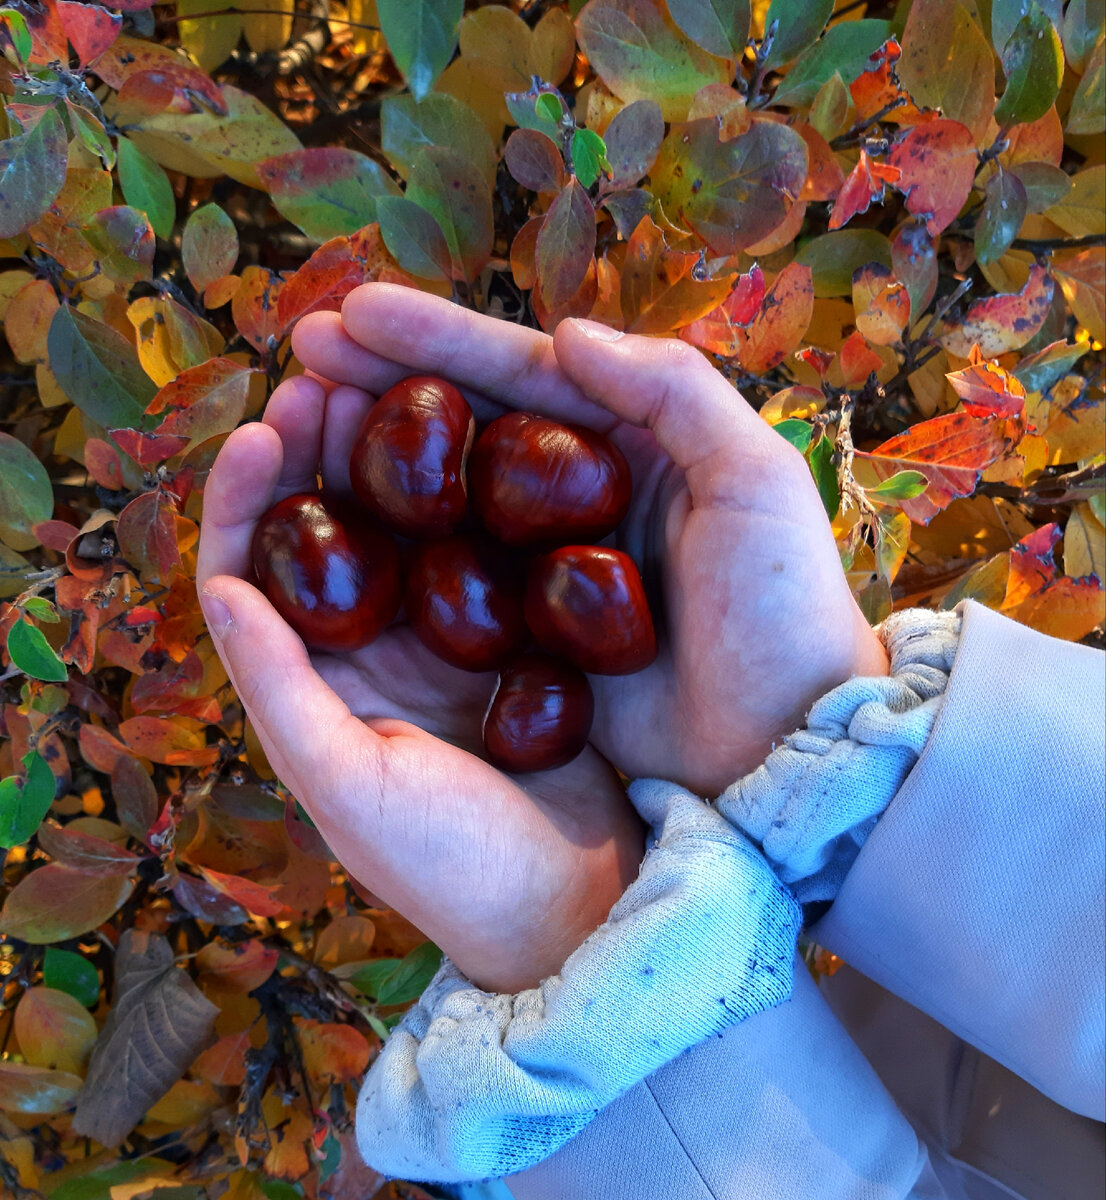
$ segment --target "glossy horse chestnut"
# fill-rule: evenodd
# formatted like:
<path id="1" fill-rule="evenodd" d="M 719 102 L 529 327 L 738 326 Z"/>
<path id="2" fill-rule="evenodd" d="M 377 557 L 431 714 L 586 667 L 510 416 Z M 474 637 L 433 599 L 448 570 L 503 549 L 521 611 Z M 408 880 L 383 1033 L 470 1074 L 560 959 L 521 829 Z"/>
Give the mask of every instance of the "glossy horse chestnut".
<path id="1" fill-rule="evenodd" d="M 657 653 L 655 630 L 641 578 L 633 559 L 619 551 L 598 546 L 565 546 L 536 558 L 530 567 L 525 594 L 525 616 L 530 629 L 545 648 L 568 659 L 584 671 L 595 674 L 621 675 L 636 672 L 651 664 Z"/>
<path id="2" fill-rule="evenodd" d="M 398 548 L 387 533 L 349 520 L 315 494 L 298 494 L 287 497 L 263 514 L 252 537 L 253 567 L 261 588 L 283 618 L 311 649 L 332 652 L 350 651 L 368 645 L 387 626 L 398 610 L 401 588 Z"/>
<path id="3" fill-rule="evenodd" d="M 497 418 L 478 437 L 469 462 L 469 480 L 473 506 L 487 530 L 508 545 L 594 541 L 605 536 L 619 524 L 629 507 L 632 489 L 630 469 L 623 455 L 607 438 L 585 427 L 563 425 L 544 417 L 516 412 Z"/>
<path id="4" fill-rule="evenodd" d="M 427 376 L 410 376 L 386 392 L 368 412 L 354 441 L 350 459 L 351 484 L 356 495 L 391 531 L 422 539 L 449 535 L 465 514 L 467 501 L 465 464 L 473 439 L 475 427 L 471 409 L 458 390 L 445 381 Z"/>
<path id="5" fill-rule="evenodd" d="M 422 544 L 414 552 L 408 567 L 405 594 L 406 617 L 420 639 L 440 658 L 451 665 L 471 671 L 485 671 L 498 667 L 527 634 L 522 605 L 522 580 L 503 549 L 485 537 L 455 535 L 444 540 Z"/>
<path id="6" fill-rule="evenodd" d="M 570 664 L 544 654 L 529 654 L 521 656 L 502 672 L 485 718 L 483 732 L 486 755 L 491 764 L 503 770 L 518 773 L 546 770 L 568 763 L 582 751 L 587 742 L 594 714 L 594 701 L 588 681 L 582 673 Z"/>

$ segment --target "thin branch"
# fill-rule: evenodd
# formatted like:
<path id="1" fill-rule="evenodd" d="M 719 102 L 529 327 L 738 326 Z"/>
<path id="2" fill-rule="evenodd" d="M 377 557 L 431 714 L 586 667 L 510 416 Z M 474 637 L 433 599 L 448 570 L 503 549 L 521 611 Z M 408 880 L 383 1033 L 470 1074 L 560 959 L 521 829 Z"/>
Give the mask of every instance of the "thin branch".
<path id="1" fill-rule="evenodd" d="M 1079 237 L 1067 238 L 1037 239 L 1029 239 L 1015 238 L 1011 245 L 1016 248 L 1025 249 L 1038 253 L 1049 253 L 1056 250 L 1078 249 L 1097 246 L 1106 245 L 1106 234 L 1092 234 Z"/>
<path id="2" fill-rule="evenodd" d="M 900 96 L 883 107 L 871 116 L 858 123 L 844 133 L 833 139 L 830 143 L 831 148 L 836 149 L 842 148 L 858 143 L 861 139 L 861 135 L 872 126 L 877 124 L 891 112 L 905 104 L 908 99 L 904 96 Z"/>

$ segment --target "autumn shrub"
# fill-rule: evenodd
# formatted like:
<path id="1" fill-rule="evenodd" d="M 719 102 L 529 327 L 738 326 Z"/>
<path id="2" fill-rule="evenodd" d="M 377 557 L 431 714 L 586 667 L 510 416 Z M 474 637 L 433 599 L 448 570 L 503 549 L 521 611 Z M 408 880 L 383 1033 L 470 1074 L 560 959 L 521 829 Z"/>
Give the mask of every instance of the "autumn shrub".
<path id="1" fill-rule="evenodd" d="M 810 463 L 852 587 L 873 623 L 902 605 L 951 606 L 969 597 L 1060 638 L 1093 638 L 1104 617 L 1104 8 L 1090 0 L 904 0 L 889 4 L 799 0 L 629 0 L 465 6 L 462 0 L 269 0 L 88 3 L 10 0 L 0 5 L 0 377 L 0 848 L 0 1193 L 91 1200 L 158 1194 L 236 1199 L 421 1195 L 359 1165 L 350 1127 L 357 1080 L 438 961 L 435 947 L 346 874 L 268 765 L 214 652 L 195 598 L 195 557 L 205 477 L 226 434 L 259 415 L 271 386 L 298 370 L 288 333 L 304 313 L 335 308 L 362 281 L 393 280 L 547 332 L 573 315 L 697 345 Z"/>

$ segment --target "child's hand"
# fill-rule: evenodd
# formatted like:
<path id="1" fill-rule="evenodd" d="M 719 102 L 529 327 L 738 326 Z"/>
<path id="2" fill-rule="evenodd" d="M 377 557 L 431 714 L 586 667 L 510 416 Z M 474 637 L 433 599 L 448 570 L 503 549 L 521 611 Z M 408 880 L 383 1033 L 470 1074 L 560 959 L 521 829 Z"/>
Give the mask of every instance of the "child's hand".
<path id="1" fill-rule="evenodd" d="M 634 500 L 616 540 L 638 560 L 648 584 L 659 580 L 663 602 L 661 655 L 651 668 L 633 676 L 592 678 L 597 707 L 592 742 L 623 774 L 668 778 L 710 797 L 761 762 L 777 739 L 800 725 L 811 702 L 853 674 L 884 674 L 888 667 L 883 649 L 850 595 L 822 504 L 802 457 L 769 428 L 695 349 L 681 342 L 615 334 L 601 326 L 566 320 L 553 338 L 530 329 L 479 315 L 412 289 L 369 283 L 348 296 L 341 315 L 320 312 L 301 321 L 292 338 L 300 361 L 325 380 L 380 392 L 413 371 L 436 373 L 501 404 L 600 428 L 620 446 L 634 469 Z M 331 402 L 357 407 L 348 386 L 332 393 Z"/>
<path id="2" fill-rule="evenodd" d="M 261 593 L 248 583 L 251 532 L 262 513 L 285 494 L 314 489 L 318 469 L 331 490 L 348 491 L 349 446 L 369 399 L 347 387 L 325 398 L 322 386 L 309 379 L 291 379 L 275 391 L 262 424 L 243 425 L 228 438 L 207 481 L 197 583 L 216 646 L 276 772 L 298 797 L 343 865 L 439 944 L 466 974 L 491 991 L 516 991 L 558 970 L 567 956 L 599 924 L 636 872 L 643 852 L 643 831 L 612 768 L 590 747 L 566 768 L 513 780 L 478 759 L 481 719 L 492 689 L 492 676 L 467 674 L 441 662 L 404 626 L 393 627 L 366 649 L 344 656 L 310 654 Z"/>

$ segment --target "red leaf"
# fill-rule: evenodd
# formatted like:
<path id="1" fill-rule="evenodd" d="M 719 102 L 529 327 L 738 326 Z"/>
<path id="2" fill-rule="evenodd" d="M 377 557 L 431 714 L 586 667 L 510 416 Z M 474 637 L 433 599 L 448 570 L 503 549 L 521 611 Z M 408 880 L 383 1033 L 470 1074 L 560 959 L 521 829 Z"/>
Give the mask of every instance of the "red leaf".
<path id="1" fill-rule="evenodd" d="M 90 62 L 104 52 L 113 44 L 122 26 L 122 17 L 94 4 L 78 3 L 67 0 L 58 0 L 57 9 L 62 26 L 82 65 Z"/>
<path id="2" fill-rule="evenodd" d="M 543 304 L 549 309 L 556 309 L 570 299 L 582 284 L 594 259 L 596 236 L 595 210 L 586 191 L 574 177 L 560 192 L 553 202 L 537 235 L 535 261 L 538 284 Z"/>
<path id="3" fill-rule="evenodd" d="M 924 218 L 930 235 L 935 235 L 945 229 L 957 216 L 971 191 L 978 162 L 973 135 L 967 127 L 953 120 L 937 119 L 914 127 L 891 149 L 887 164 L 899 170 L 901 178 L 894 184 L 906 197 L 908 211 Z"/>
<path id="4" fill-rule="evenodd" d="M 857 164 L 844 182 L 837 196 L 827 227 L 832 230 L 840 228 L 854 216 L 867 211 L 872 201 L 877 199 L 882 202 L 886 183 L 898 184 L 902 171 L 897 167 L 873 161 L 862 146 Z"/>
<path id="5" fill-rule="evenodd" d="M 96 770 L 109 774 L 113 771 L 120 756 L 130 756 L 129 752 L 123 744 L 105 729 L 99 726 L 84 723 L 80 726 L 79 737 L 79 746 L 83 759 Z"/>
<path id="6" fill-rule="evenodd" d="M 100 438 L 90 438 L 84 445 L 84 459 L 86 468 L 97 484 L 108 490 L 119 490 L 123 487 L 122 467 L 118 452 L 115 447 Z"/>
<path id="7" fill-rule="evenodd" d="M 1052 303 L 1055 285 L 1047 269 L 1035 263 L 1031 268 L 1026 283 L 1018 293 L 992 296 L 972 303 L 961 322 L 945 329 L 938 339 L 945 349 L 962 358 L 968 358 L 976 344 L 983 357 L 991 358 L 1022 346 L 1034 336 L 1043 325 Z"/>
<path id="8" fill-rule="evenodd" d="M 228 947 L 215 942 L 209 943 L 200 950 L 196 958 L 197 965 L 204 973 L 217 979 L 220 985 L 236 991 L 249 992 L 265 983 L 275 970 L 278 959 L 278 951 L 255 938 Z"/>
<path id="9" fill-rule="evenodd" d="M 128 504 L 118 516 L 117 533 L 121 554 L 139 574 L 164 583 L 168 582 L 170 571 L 181 562 L 177 543 L 173 507 L 160 489 L 142 494 Z"/>
<path id="10" fill-rule="evenodd" d="M 881 482 L 902 470 L 914 470 L 924 474 L 929 482 L 926 492 L 912 499 L 901 501 L 900 506 L 915 523 L 926 524 L 956 497 L 971 495 L 982 471 L 1006 453 L 1016 441 L 1004 420 L 981 420 L 966 412 L 955 412 L 924 421 L 868 452 L 857 452 L 856 459 L 870 463 Z"/>
<path id="11" fill-rule="evenodd" d="M 226 358 L 218 357 L 185 370 L 158 391 L 145 412 L 149 414 L 167 413 L 155 432 L 159 435 L 187 438 L 194 445 L 218 435 L 228 433 L 240 423 L 245 413 L 251 377 L 256 371 Z"/>
<path id="12" fill-rule="evenodd" d="M 977 417 L 997 416 L 1002 417 L 1015 416 L 1025 408 L 1026 390 L 1018 378 L 995 364 L 981 362 L 958 371 L 946 373 L 946 377 L 962 401 L 966 411 Z"/>
<path id="13" fill-rule="evenodd" d="M 39 847 L 54 859 L 75 870 L 100 875 L 126 876 L 133 873 L 139 865 L 140 858 L 129 850 L 87 833 L 47 822 L 39 828 L 37 835 Z"/>
<path id="14" fill-rule="evenodd" d="M 65 553 L 73 539 L 79 535 L 78 529 L 67 521 L 52 519 L 34 524 L 31 531 L 43 547 L 62 553 Z"/>
<path id="15" fill-rule="evenodd" d="M 504 157 L 510 173 L 519 184 L 532 191 L 551 193 L 558 192 L 566 183 L 566 174 L 563 159 L 555 143 L 542 132 L 531 129 L 516 129 L 509 138 L 504 149 Z"/>
<path id="16" fill-rule="evenodd" d="M 244 924 L 248 919 L 248 913 L 239 905 L 205 881 L 188 875 L 180 875 L 172 887 L 173 895 L 183 908 L 197 918 L 214 924 L 227 925 Z"/>
<path id="17" fill-rule="evenodd" d="M 271 889 L 259 883 L 239 876 L 216 871 L 206 867 L 201 866 L 197 868 L 214 889 L 254 915 L 272 917 L 284 911 L 285 905 L 275 897 Z"/>
<path id="18" fill-rule="evenodd" d="M 811 321 L 814 302 L 813 276 L 810 267 L 792 261 L 781 271 L 767 293 L 756 316 L 749 325 L 747 339 L 740 358 L 742 368 L 753 374 L 761 374 L 775 367 L 797 348 Z"/>
<path id="19" fill-rule="evenodd" d="M 161 462 L 178 454 L 188 445 L 189 438 L 185 437 L 142 432 L 131 429 L 111 429 L 109 434 L 118 446 L 140 465 L 149 465 Z"/>
<path id="20" fill-rule="evenodd" d="M 869 347 L 863 335 L 857 329 L 847 338 L 840 349 L 839 356 L 843 379 L 843 386 L 848 389 L 854 389 L 863 386 L 871 373 L 878 371 L 884 361 Z"/>
<path id="21" fill-rule="evenodd" d="M 1020 541 L 1009 553 L 1009 569 L 1006 592 L 1000 609 L 1009 616 L 1051 636 L 1079 641 L 1106 619 L 1106 596 L 1099 581 L 1093 575 L 1081 580 L 1057 575 L 1054 549 L 1061 536 L 1059 524 L 1051 523 L 1035 530 Z"/>

